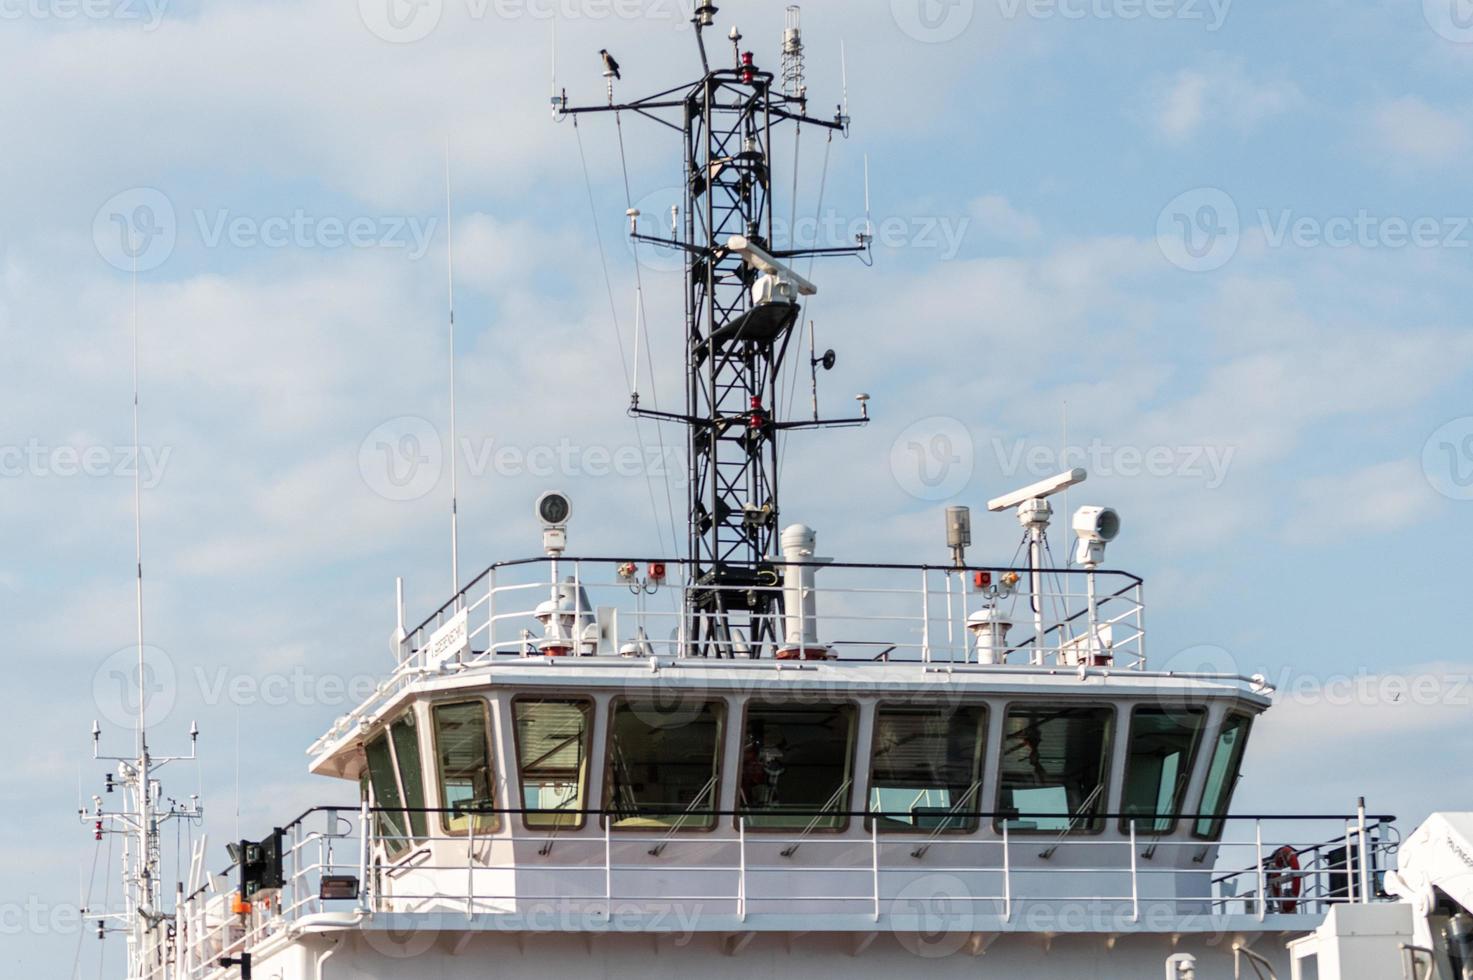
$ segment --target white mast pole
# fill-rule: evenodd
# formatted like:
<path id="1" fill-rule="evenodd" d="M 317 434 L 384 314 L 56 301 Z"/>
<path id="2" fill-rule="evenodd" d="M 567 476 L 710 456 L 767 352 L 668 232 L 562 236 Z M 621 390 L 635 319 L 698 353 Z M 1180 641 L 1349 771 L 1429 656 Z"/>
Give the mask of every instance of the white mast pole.
<path id="1" fill-rule="evenodd" d="M 138 810 L 138 852 L 131 871 L 130 917 L 132 956 L 142 956 L 146 928 L 145 915 L 154 905 L 152 888 L 157 876 L 152 873 L 152 840 L 155 817 L 152 798 L 146 715 L 148 691 L 145 656 L 143 569 L 142 560 L 140 359 L 139 346 L 138 257 L 134 254 L 131 281 L 131 327 L 133 395 L 132 406 L 132 427 L 134 458 L 135 578 L 135 614 L 138 692 L 134 776 Z"/>
<path id="2" fill-rule="evenodd" d="M 459 601 L 458 518 L 458 452 L 456 406 L 456 374 L 455 370 L 456 338 L 454 308 L 454 280 L 452 210 L 450 156 L 450 141 L 447 135 L 445 146 L 445 188 L 447 251 L 447 282 L 449 333 L 450 386 L 449 393 L 449 414 L 451 481 L 451 544 L 452 590 Z"/>

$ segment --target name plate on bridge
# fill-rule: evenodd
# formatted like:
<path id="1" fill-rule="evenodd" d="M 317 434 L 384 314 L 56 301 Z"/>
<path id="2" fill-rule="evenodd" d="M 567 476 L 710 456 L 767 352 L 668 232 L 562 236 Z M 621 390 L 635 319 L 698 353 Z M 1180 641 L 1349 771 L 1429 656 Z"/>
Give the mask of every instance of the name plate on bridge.
<path id="1" fill-rule="evenodd" d="M 469 610 L 463 610 L 434 632 L 424 649 L 424 661 L 427 669 L 438 669 L 445 663 L 454 659 L 469 649 L 469 635 L 468 626 Z"/>

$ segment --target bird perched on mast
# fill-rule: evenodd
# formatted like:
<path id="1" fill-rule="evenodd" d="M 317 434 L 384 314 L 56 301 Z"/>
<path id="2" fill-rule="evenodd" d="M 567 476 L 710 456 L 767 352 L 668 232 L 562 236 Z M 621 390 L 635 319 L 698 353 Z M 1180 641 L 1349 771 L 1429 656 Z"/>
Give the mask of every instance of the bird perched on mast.
<path id="1" fill-rule="evenodd" d="M 622 77 L 619 64 L 610 54 L 606 49 L 601 49 L 600 54 L 603 60 L 605 77 L 622 80 Z"/>

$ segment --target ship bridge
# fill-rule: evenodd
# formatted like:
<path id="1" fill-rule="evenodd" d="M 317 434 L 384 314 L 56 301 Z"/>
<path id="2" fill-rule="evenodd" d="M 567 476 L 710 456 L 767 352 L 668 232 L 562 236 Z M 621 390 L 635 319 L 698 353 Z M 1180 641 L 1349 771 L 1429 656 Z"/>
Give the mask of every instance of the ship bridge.
<path id="1" fill-rule="evenodd" d="M 1147 655 L 1142 580 L 1126 572 L 775 562 L 766 570 L 772 597 L 732 600 L 777 610 L 764 644 L 733 634 L 720 650 L 689 622 L 691 584 L 680 561 L 552 557 L 494 565 L 417 627 L 396 630 L 397 670 L 310 749 L 312 772 L 356 782 L 359 802 L 313 809 L 271 837 L 281 868 L 250 901 L 231 873 L 209 878 L 184 905 L 185 946 L 202 966 L 278 934 L 349 929 L 387 936 L 540 934 L 702 936 L 729 954 L 766 935 L 818 934 L 853 952 L 888 934 L 927 950 L 939 934 L 981 953 L 1001 936 L 1081 936 L 1194 943 L 1314 929 L 1330 907 L 1376 899 L 1392 836 L 1388 819 L 1367 814 L 1252 817 L 1229 812 L 1252 729 L 1272 693 L 1260 677 L 1153 670 Z"/>

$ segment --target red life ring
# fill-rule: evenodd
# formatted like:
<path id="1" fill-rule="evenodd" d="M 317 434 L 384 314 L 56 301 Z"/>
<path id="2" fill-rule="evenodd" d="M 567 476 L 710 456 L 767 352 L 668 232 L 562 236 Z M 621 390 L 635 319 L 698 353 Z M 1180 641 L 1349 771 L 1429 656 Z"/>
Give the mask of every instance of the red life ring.
<path id="1" fill-rule="evenodd" d="M 1274 852 L 1267 862 L 1266 888 L 1272 910 L 1286 914 L 1295 914 L 1298 909 L 1298 901 L 1303 889 L 1303 877 L 1299 874 L 1301 867 L 1297 853 L 1291 846 L 1285 845 Z"/>

